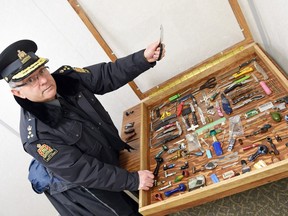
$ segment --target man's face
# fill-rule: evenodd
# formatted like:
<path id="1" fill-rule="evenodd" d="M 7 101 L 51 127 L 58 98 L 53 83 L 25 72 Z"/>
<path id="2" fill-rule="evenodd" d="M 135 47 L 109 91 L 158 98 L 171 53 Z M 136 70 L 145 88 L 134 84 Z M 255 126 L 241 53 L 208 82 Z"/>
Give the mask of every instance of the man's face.
<path id="1" fill-rule="evenodd" d="M 24 99 L 29 99 L 30 101 L 37 102 L 46 102 L 55 99 L 56 93 L 56 84 L 54 79 L 51 75 L 47 67 L 43 66 L 42 66 L 23 80 L 16 83 L 14 84 L 16 84 L 15 88 L 12 88 L 11 91 L 14 95 Z"/>

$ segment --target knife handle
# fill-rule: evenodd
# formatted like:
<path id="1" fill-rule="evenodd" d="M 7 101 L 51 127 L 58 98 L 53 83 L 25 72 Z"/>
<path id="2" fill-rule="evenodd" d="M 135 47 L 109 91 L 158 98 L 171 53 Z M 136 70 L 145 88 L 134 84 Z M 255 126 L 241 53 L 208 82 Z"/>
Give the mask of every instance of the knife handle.
<path id="1" fill-rule="evenodd" d="M 158 57 L 157 61 L 159 61 L 161 59 L 163 50 L 163 44 L 160 42 L 158 46 L 160 49 L 159 57 Z"/>
<path id="2" fill-rule="evenodd" d="M 242 86 L 244 84 L 240 83 L 237 83 L 232 85 L 227 87 L 224 91 L 225 95 L 226 94 L 238 87 Z"/>
<path id="3" fill-rule="evenodd" d="M 266 94 L 269 95 L 272 93 L 271 91 L 264 81 L 260 81 L 259 83 L 264 91 L 265 91 Z"/>

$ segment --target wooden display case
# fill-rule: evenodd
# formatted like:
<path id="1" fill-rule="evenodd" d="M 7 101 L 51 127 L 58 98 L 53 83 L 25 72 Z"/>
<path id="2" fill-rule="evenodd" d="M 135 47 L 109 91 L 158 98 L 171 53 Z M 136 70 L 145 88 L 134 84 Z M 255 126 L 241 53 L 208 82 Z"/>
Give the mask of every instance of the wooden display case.
<path id="1" fill-rule="evenodd" d="M 160 157 L 164 160 L 160 166 L 154 187 L 149 191 L 140 191 L 139 198 L 139 211 L 144 215 L 163 215 L 178 211 L 182 209 L 189 208 L 268 183 L 288 176 L 288 162 L 287 157 L 288 149 L 284 141 L 276 140 L 276 135 L 284 137 L 287 132 L 287 124 L 284 118 L 288 113 L 285 102 L 277 103 L 277 100 L 286 96 L 288 92 L 287 77 L 269 56 L 253 41 L 239 6 L 237 0 L 229 0 L 230 4 L 245 35 L 244 41 L 212 57 L 198 65 L 178 75 L 164 83 L 148 91 L 147 96 L 140 104 L 140 168 L 155 171 L 157 164 L 155 157 L 163 148 L 163 144 L 170 149 L 177 147 L 182 142 L 187 148 L 170 154 L 164 151 Z M 178 116 L 175 119 L 181 127 L 182 134 L 176 125 L 172 132 L 172 136 L 179 134 L 175 139 L 160 144 L 166 137 L 157 141 L 156 137 L 162 132 L 159 125 L 163 122 L 162 118 L 174 115 Z M 191 130 L 192 116 L 189 112 L 189 107 L 192 102 L 191 94 L 194 96 L 206 119 L 206 124 L 201 122 L 198 110 L 194 105 L 199 127 Z M 224 94 L 225 84 L 236 81 L 245 75 L 249 75 L 248 82 L 228 93 Z M 206 179 L 205 186 L 188 191 L 188 180 L 199 175 L 203 175 Z M 196 134 L 202 148 L 190 151 L 188 142 L 185 138 L 187 134 Z M 210 133 L 214 130 L 218 132 L 216 138 L 221 144 L 223 154 L 217 156 L 213 147 L 214 141 Z M 181 114 L 177 115 L 181 101 L 186 111 L 191 131 L 187 131 Z M 221 97 L 222 93 L 226 96 L 232 107 L 232 113 L 228 114 L 224 112 Z M 201 89 L 202 85 L 210 78 L 215 78 L 217 85 L 210 89 Z M 190 175 L 175 183 L 175 178 L 184 174 L 180 167 L 187 163 L 186 169 Z M 185 185 L 186 189 L 166 197 L 165 192 L 178 188 L 181 183 Z M 246 68 L 253 70 L 233 80 L 231 76 Z M 177 172 L 173 176 L 166 177 L 163 165 L 176 164 L 173 168 L 165 170 L 169 173 Z M 225 116 L 220 117 L 215 109 L 217 100 Z M 217 161 L 217 166 L 213 169 L 203 169 L 204 165 Z M 246 162 L 251 171 L 243 173 L 242 159 Z M 229 142 L 232 137 L 236 140 L 232 150 L 228 151 Z M 271 118 L 274 112 L 280 113 L 281 121 Z M 172 182 L 172 186 L 162 191 L 158 189 L 167 185 L 170 180 Z M 260 81 L 265 82 L 271 93 L 261 87 Z M 242 100 L 236 104 L 232 104 L 232 97 L 239 99 L 242 95 Z M 220 182 L 214 183 L 211 178 L 212 174 L 216 175 Z M 225 180 L 222 176 L 230 172 L 235 174 Z M 232 124 L 232 117 L 239 117 L 238 124 Z M 239 131 L 231 133 L 233 125 L 237 125 Z M 271 137 L 276 149 L 267 141 L 267 137 Z M 179 98 L 171 103 L 170 98 L 178 94 Z M 212 110 L 211 114 L 207 114 L 207 106 L 213 106 Z M 209 100 L 214 93 L 219 93 L 215 100 Z M 205 102 L 200 102 L 205 96 L 208 98 L 206 107 Z M 263 107 L 270 107 L 272 101 L 273 107 L 263 111 Z M 211 151 L 212 157 L 208 158 L 207 150 Z M 242 103 L 248 103 L 239 108 L 235 107 Z M 156 111 L 158 107 L 160 116 L 156 117 Z M 249 103 L 247 102 L 253 97 L 257 99 Z M 250 63 L 240 68 L 239 66 L 251 61 Z M 260 156 L 255 156 L 256 152 L 261 152 Z M 250 161 L 253 154 L 256 159 Z M 259 165 L 260 162 L 264 162 L 265 166 Z M 266 74 L 260 73 L 262 68 Z M 258 64 L 256 69 L 254 61 Z M 192 92 L 200 90 L 197 94 Z M 162 200 L 158 199 L 160 193 Z M 239 143 L 240 138 L 244 143 Z M 252 147 L 255 143 L 259 146 Z M 243 150 L 250 146 L 249 150 Z"/>
<path id="2" fill-rule="evenodd" d="M 158 106 L 168 101 L 170 97 L 180 92 L 185 92 L 188 88 L 197 89 L 211 77 L 215 77 L 219 86 L 226 82 L 232 76 L 224 75 L 244 62 L 256 58 L 259 64 L 267 74 L 269 78 L 265 81 L 272 93 L 267 95 L 258 82 L 253 79 L 248 83 L 243 85 L 246 89 L 252 88 L 256 95 L 263 95 L 264 97 L 247 104 L 241 108 L 233 109 L 237 104 L 232 105 L 230 96 L 226 96 L 230 102 L 233 112 L 229 115 L 223 112 L 226 119 L 223 124 L 212 124 L 215 122 L 221 122 L 216 110 L 215 115 L 210 115 L 212 122 L 205 125 L 201 125 L 199 114 L 197 116 L 199 122 L 199 128 L 194 131 L 186 131 L 184 124 L 181 119 L 181 116 L 177 118 L 181 125 L 182 129 L 182 133 L 180 137 L 164 144 L 170 148 L 174 148 L 176 142 L 184 138 L 186 134 L 191 133 L 198 132 L 198 139 L 204 138 L 209 147 L 202 141 L 199 142 L 205 150 L 210 149 L 212 153 L 212 158 L 208 159 L 205 151 L 201 157 L 193 155 L 180 158 L 174 161 L 169 161 L 175 154 L 164 152 L 161 156 L 164 160 L 159 170 L 158 178 L 158 182 L 165 181 L 162 185 L 156 186 L 148 192 L 144 191 L 140 191 L 140 212 L 144 215 L 163 215 L 202 204 L 220 198 L 274 181 L 284 178 L 288 176 L 288 162 L 287 158 L 288 149 L 285 144 L 285 140 L 280 141 L 275 139 L 275 134 L 284 137 L 287 132 L 287 124 L 283 117 L 288 114 L 285 101 L 283 110 L 279 111 L 282 119 L 279 123 L 272 119 L 271 112 L 275 112 L 273 108 L 260 112 L 259 107 L 264 104 L 271 102 L 276 105 L 275 101 L 287 95 L 288 91 L 287 78 L 269 58 L 257 44 L 253 43 L 244 48 L 238 53 L 216 65 L 209 68 L 187 80 L 187 84 L 181 89 L 174 88 L 174 91 L 161 95 L 161 100 L 152 97 L 146 100 L 141 103 L 141 144 L 140 169 L 155 170 L 156 164 L 155 155 L 162 150 L 161 145 L 152 148 L 149 144 L 151 138 L 158 135 L 151 127 L 151 112 Z M 191 178 L 201 174 L 204 175 L 206 180 L 205 186 L 191 191 L 185 190 L 185 192 L 176 193 L 166 198 L 163 192 L 158 190 L 165 185 L 171 180 L 173 186 L 163 191 L 171 190 L 178 187 L 180 183 L 184 183 L 187 188 L 187 181 Z M 243 130 L 243 134 L 235 137 L 236 141 L 232 151 L 228 151 L 229 142 L 229 119 L 236 116 L 240 116 L 240 120 Z M 222 164 L 211 170 L 205 170 L 193 173 L 192 168 L 200 169 L 203 165 L 228 155 L 235 154 L 236 151 L 238 155 L 235 159 Z M 223 151 L 223 155 L 217 156 L 212 146 L 213 141 L 211 137 L 207 137 L 207 132 L 213 129 L 222 129 L 222 132 L 216 135 L 221 144 Z M 245 151 L 242 149 L 253 144 L 265 145 L 268 149 L 268 154 L 262 154 L 253 161 L 248 160 L 249 156 L 254 154 L 258 150 L 259 146 Z M 182 170 L 178 169 L 188 160 L 189 177 L 184 177 L 180 182 L 174 183 L 175 177 L 181 175 Z M 169 172 L 176 172 L 176 175 L 165 178 L 163 164 L 176 163 L 175 167 L 167 171 Z M 224 180 L 222 175 L 226 172 L 231 170 L 240 175 Z M 268 131 L 245 138 L 266 125 L 271 125 Z M 242 169 L 241 160 L 245 160 L 252 171 L 242 174 Z M 279 152 L 279 155 L 272 153 L 273 149 L 267 141 L 265 137 L 270 137 Z M 250 118 L 245 119 L 245 113 L 253 109 L 259 110 L 258 114 Z M 256 75 L 259 80 L 263 80 L 263 76 L 259 74 L 251 62 L 247 67 L 253 68 L 252 73 Z M 254 168 L 254 165 L 261 160 L 265 162 L 267 166 L 260 169 Z M 210 178 L 211 174 L 216 174 L 220 182 L 214 184 Z M 162 194 L 163 201 L 155 200 L 155 194 Z M 200 102 L 201 92 L 195 95 L 196 100 Z M 212 93 L 208 93 L 211 89 L 205 89 L 207 95 L 211 95 L 217 86 L 212 89 Z M 205 105 L 198 102 L 199 105 L 205 113 Z M 225 87 L 218 89 L 221 95 Z M 160 113 L 166 112 L 164 107 L 160 109 Z M 239 139 L 242 139 L 243 145 L 239 144 Z M 169 104 L 166 108 L 170 111 L 171 106 Z M 190 121 L 192 121 L 192 114 L 189 114 Z M 263 140 L 256 142 L 254 141 L 263 138 Z M 152 147 L 155 142 L 152 138 Z M 207 130 L 201 130 L 201 128 L 207 128 Z M 171 114 L 178 111 L 171 111 Z M 219 96 L 216 100 L 220 101 Z M 214 105 L 215 101 L 210 103 Z M 179 103 L 175 102 L 177 107 Z M 201 150 L 197 150 L 193 152 L 198 152 Z M 183 142 L 187 145 L 187 141 Z"/>

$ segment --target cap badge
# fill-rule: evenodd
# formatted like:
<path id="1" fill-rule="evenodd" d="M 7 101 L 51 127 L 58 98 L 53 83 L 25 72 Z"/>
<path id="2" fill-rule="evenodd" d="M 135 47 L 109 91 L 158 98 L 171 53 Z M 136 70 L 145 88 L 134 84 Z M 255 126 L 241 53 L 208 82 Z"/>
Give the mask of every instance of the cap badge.
<path id="1" fill-rule="evenodd" d="M 37 144 L 38 151 L 37 149 L 38 154 L 42 157 L 44 161 L 49 162 L 58 152 L 58 150 L 54 149 L 46 144 Z"/>
<path id="2" fill-rule="evenodd" d="M 24 64 L 32 58 L 28 55 L 27 54 L 26 52 L 18 50 L 17 53 L 18 51 L 18 57 L 22 64 Z"/>

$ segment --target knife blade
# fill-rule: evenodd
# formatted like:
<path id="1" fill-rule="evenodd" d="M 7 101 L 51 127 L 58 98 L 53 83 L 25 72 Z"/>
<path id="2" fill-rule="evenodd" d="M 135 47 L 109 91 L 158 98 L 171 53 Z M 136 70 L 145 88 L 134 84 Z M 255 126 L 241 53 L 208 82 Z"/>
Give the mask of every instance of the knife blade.
<path id="1" fill-rule="evenodd" d="M 160 26 L 160 36 L 159 43 L 158 47 L 160 47 L 160 52 L 159 56 L 157 60 L 158 61 L 161 59 L 163 50 L 163 43 L 162 45 L 163 40 L 163 36 L 164 32 L 162 24 Z"/>

